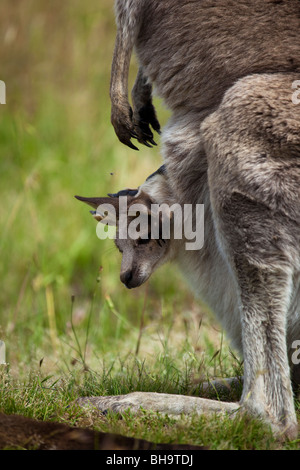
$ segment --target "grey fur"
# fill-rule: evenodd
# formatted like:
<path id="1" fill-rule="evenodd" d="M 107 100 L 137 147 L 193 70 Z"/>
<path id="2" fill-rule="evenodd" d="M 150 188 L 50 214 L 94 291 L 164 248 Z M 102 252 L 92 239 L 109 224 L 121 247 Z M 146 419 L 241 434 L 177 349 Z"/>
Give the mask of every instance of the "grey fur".
<path id="1" fill-rule="evenodd" d="M 244 358 L 245 370 L 241 408 L 270 422 L 275 429 L 293 438 L 298 434 L 292 393 L 289 362 L 293 339 L 300 339 L 300 258 L 299 254 L 300 190 L 300 106 L 292 103 L 292 83 L 300 76 L 300 2 L 296 0 L 218 0 L 116 0 L 116 9 L 118 30 L 111 79 L 112 122 L 120 141 L 132 147 L 131 137 L 149 145 L 154 138 L 149 125 L 158 130 L 154 108 L 151 102 L 152 84 L 172 112 L 172 117 L 162 133 L 162 148 L 168 181 L 157 185 L 151 177 L 143 191 L 155 200 L 205 204 L 205 246 L 197 254 L 186 252 L 174 242 L 164 245 L 141 275 L 141 259 L 149 259 L 148 246 L 123 247 L 122 272 L 128 274 L 122 280 L 128 282 L 129 266 L 132 274 L 130 281 L 132 288 L 141 284 L 154 269 L 169 258 L 177 258 L 194 290 L 210 304 L 231 339 Z M 141 65 L 133 93 L 133 111 L 128 102 L 128 70 L 133 46 Z M 140 111 L 146 103 L 150 112 L 140 120 Z"/>
<path id="2" fill-rule="evenodd" d="M 116 244 L 122 253 L 121 280 L 128 288 L 138 287 L 146 281 L 160 265 L 170 261 L 178 264 L 188 283 L 196 295 L 208 304 L 225 330 L 234 347 L 245 360 L 245 376 L 250 382 L 248 391 L 244 385 L 243 395 L 240 403 L 241 407 L 232 408 L 226 403 L 220 403 L 221 409 L 225 412 L 235 409 L 245 410 L 262 417 L 271 424 L 276 433 L 285 433 L 292 438 L 297 431 L 290 385 L 289 364 L 285 363 L 286 369 L 277 371 L 277 363 L 286 358 L 286 351 L 276 352 L 281 340 L 285 342 L 285 333 L 277 329 L 280 317 L 276 322 L 272 331 L 272 321 L 265 317 L 269 312 L 265 313 L 265 295 L 275 287 L 274 298 L 278 297 L 281 303 L 278 286 L 279 278 L 276 271 L 274 277 L 277 285 L 261 286 L 266 289 L 262 296 L 254 292 L 254 300 L 246 301 L 246 307 L 256 308 L 256 300 L 259 304 L 260 310 L 254 310 L 249 326 L 256 330 L 249 333 L 243 324 L 243 307 L 240 297 L 241 287 L 235 273 L 225 257 L 218 240 L 218 234 L 215 230 L 213 214 L 209 198 L 208 185 L 204 174 L 199 192 L 194 195 L 193 203 L 205 203 L 205 243 L 202 249 L 196 252 L 185 250 L 185 240 L 176 240 L 172 238 L 159 246 L 154 239 L 145 244 L 140 244 L 139 240 L 121 239 L 117 237 Z M 171 206 L 177 198 L 171 190 L 166 172 L 157 171 L 139 187 L 136 196 L 128 200 L 129 206 L 138 202 L 149 209 L 151 203 L 166 203 Z M 153 403 L 158 397 L 142 394 L 111 398 L 108 403 L 105 396 L 96 398 L 94 405 L 101 409 L 122 405 L 122 409 L 128 408 L 131 404 L 136 412 L 141 407 L 145 409 L 153 409 Z M 300 309 L 299 276 L 295 278 L 295 287 L 291 296 L 293 300 L 286 312 L 288 345 L 291 356 L 292 351 L 290 347 L 294 339 L 299 338 L 300 333 L 299 314 Z M 215 413 L 215 405 L 207 400 L 197 399 L 195 412 Z M 170 413 L 171 401 L 166 394 L 160 397 L 160 407 L 165 404 L 164 411 Z M 92 204 L 96 207 L 97 203 L 111 202 L 111 198 L 91 198 Z M 268 363 L 256 364 L 255 360 L 264 361 L 263 352 L 259 351 L 259 347 L 270 353 L 267 357 Z M 185 406 L 187 397 L 177 397 L 177 407 Z M 252 391 L 250 379 L 255 366 L 254 380 L 258 391 Z M 268 349 L 273 348 L 271 332 L 276 343 L 274 358 Z M 280 374 L 284 375 L 286 389 L 280 388 Z M 271 413 L 275 407 L 281 406 L 279 418 Z M 249 343 L 251 344 L 251 358 L 244 357 Z M 265 397 L 280 402 L 267 404 L 261 400 Z M 264 321 L 270 332 L 269 339 L 262 326 Z M 285 397 L 289 402 L 290 408 L 285 412 L 287 406 L 283 401 Z M 252 275 L 246 280 L 256 282 L 256 278 Z M 249 372 L 246 365 L 247 360 L 250 364 Z M 113 205 L 119 196 L 114 196 Z M 249 408 L 253 402 L 255 407 Z M 259 397 L 253 394 L 260 393 Z"/>
<path id="3" fill-rule="evenodd" d="M 206 116 L 219 105 L 225 93 L 238 79 L 257 73 L 300 72 L 299 36 L 300 24 L 300 5 L 298 0 L 206 0 L 115 0 L 117 35 L 112 67 L 111 84 L 112 122 L 118 136 L 123 143 L 133 146 L 130 140 L 133 135 L 141 142 L 145 142 L 150 129 L 145 133 L 140 125 L 139 112 L 145 104 L 150 108 L 152 84 L 155 84 L 157 94 L 163 98 L 168 108 L 182 115 L 193 110 Z M 128 99 L 128 73 L 132 49 L 135 48 L 140 67 L 136 83 L 132 91 L 133 107 L 132 113 Z M 153 122 L 153 109 L 148 118 L 149 125 Z M 142 121 L 147 121 L 146 115 Z"/>

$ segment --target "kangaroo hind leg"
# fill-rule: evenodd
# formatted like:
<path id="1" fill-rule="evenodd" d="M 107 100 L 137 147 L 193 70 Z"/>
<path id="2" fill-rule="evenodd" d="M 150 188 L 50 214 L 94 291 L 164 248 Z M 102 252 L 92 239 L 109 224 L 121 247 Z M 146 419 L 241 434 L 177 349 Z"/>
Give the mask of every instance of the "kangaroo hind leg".
<path id="1" fill-rule="evenodd" d="M 292 295 L 293 275 L 299 268 L 300 222 L 299 197 L 300 168 L 297 153 L 300 148 L 300 132 L 297 139 L 294 127 L 297 125 L 291 103 L 287 98 L 291 84 L 288 76 L 252 76 L 242 80 L 228 91 L 218 109 L 204 121 L 201 130 L 208 162 L 208 176 L 215 228 L 222 253 L 235 275 L 240 302 L 244 364 L 244 382 L 241 403 L 242 408 L 254 415 L 258 415 L 271 424 L 274 430 L 293 438 L 297 435 L 297 423 L 293 400 L 288 356 L 287 333 L 290 312 L 289 306 Z M 285 132 L 283 136 L 282 115 L 285 120 Z"/>

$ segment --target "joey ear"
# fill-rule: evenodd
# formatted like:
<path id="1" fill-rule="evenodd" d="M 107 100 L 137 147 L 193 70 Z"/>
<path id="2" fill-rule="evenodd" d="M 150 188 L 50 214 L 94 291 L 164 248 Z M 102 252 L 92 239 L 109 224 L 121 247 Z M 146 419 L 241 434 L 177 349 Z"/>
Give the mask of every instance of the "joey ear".
<path id="1" fill-rule="evenodd" d="M 87 197 L 75 196 L 75 198 L 91 206 L 96 210 L 90 212 L 96 220 L 108 225 L 117 225 L 117 220 L 119 216 L 119 199 L 116 197 Z"/>
<path id="2" fill-rule="evenodd" d="M 109 203 L 113 204 L 113 198 L 103 197 L 83 197 L 75 195 L 75 198 L 91 206 L 96 209 L 102 204 Z"/>
<path id="3" fill-rule="evenodd" d="M 130 188 L 119 191 L 118 193 L 113 193 L 115 194 L 108 193 L 108 196 L 112 198 L 112 197 L 129 196 L 133 197 L 137 195 L 139 189 L 128 189 Z"/>

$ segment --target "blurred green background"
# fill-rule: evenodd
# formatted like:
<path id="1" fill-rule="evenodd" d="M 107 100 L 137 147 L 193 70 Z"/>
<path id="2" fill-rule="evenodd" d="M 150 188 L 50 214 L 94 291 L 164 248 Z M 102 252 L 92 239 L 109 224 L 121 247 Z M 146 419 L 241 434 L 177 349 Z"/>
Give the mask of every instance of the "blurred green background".
<path id="1" fill-rule="evenodd" d="M 0 105 L 0 175 L 1 181 L 0 230 L 1 276 L 0 303 L 0 338 L 6 342 L 7 358 L 11 368 L 35 367 L 42 358 L 49 368 L 59 365 L 62 359 L 68 364 L 76 362 L 79 343 L 85 352 L 87 361 L 112 356 L 138 353 L 147 358 L 166 344 L 166 338 L 171 338 L 175 348 L 184 352 L 187 341 L 192 342 L 195 351 L 202 351 L 201 340 L 209 334 L 213 352 L 221 333 L 212 323 L 209 316 L 202 317 L 202 307 L 197 304 L 173 266 L 164 266 L 145 286 L 128 292 L 119 281 L 120 255 L 111 240 L 101 241 L 96 237 L 96 224 L 90 215 L 88 207 L 75 200 L 73 195 L 100 196 L 127 187 L 139 186 L 161 163 L 159 148 L 149 149 L 140 145 L 140 152 L 131 151 L 118 141 L 110 122 L 109 80 L 115 33 L 113 0 L 50 0 L 0 0 L 0 79 L 6 83 L 6 104 Z M 161 125 L 165 124 L 168 114 L 159 101 L 154 99 Z M 133 57 L 130 78 L 132 86 L 137 68 Z"/>

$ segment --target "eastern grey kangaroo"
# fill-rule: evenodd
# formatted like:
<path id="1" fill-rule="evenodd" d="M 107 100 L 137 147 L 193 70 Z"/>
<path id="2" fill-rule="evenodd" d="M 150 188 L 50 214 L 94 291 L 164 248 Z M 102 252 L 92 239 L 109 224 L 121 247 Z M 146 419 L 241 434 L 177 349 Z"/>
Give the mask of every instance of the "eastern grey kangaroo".
<path id="1" fill-rule="evenodd" d="M 183 273 L 189 286 L 197 296 L 207 303 L 226 332 L 234 348 L 243 356 L 242 320 L 236 279 L 218 246 L 205 175 L 199 191 L 193 195 L 194 206 L 198 203 L 204 203 L 205 211 L 205 245 L 198 251 L 186 251 L 184 238 L 174 239 L 174 225 L 169 239 L 151 239 L 151 221 L 149 217 L 146 237 L 120 239 L 118 230 L 115 242 L 122 255 L 120 279 L 129 289 L 138 287 L 148 280 L 155 270 L 167 262 L 176 262 Z M 122 396 L 79 399 L 82 404 L 90 403 L 102 410 L 110 409 L 121 411 L 130 407 L 134 412 L 141 408 L 176 414 L 196 412 L 203 413 L 227 412 L 233 414 L 240 409 L 240 404 L 223 402 L 201 398 L 139 392 Z M 176 197 L 171 191 L 165 167 L 151 175 L 137 190 L 123 190 L 108 197 L 76 197 L 96 209 L 92 213 L 96 220 L 106 223 L 107 218 L 102 208 L 113 207 L 116 212 L 116 222 L 118 227 L 120 216 L 119 196 L 127 196 L 127 214 L 136 204 L 143 205 L 151 218 L 151 204 L 166 204 L 170 207 L 176 206 Z M 288 341 L 287 348 L 292 353 L 292 341 L 300 335 L 300 324 L 297 320 L 299 316 L 300 302 L 299 291 L 295 290 L 293 302 L 287 311 L 288 325 L 287 329 Z M 230 384 L 236 387 L 241 379 L 230 379 L 224 384 L 214 380 L 212 384 L 203 384 L 203 387 L 222 394 L 227 391 Z M 279 425 L 268 417 L 275 433 L 284 431 L 290 436 L 291 429 L 283 428 L 283 422 Z M 281 332 L 275 332 L 280 339 Z M 133 217 L 128 217 L 129 223 Z"/>
<path id="2" fill-rule="evenodd" d="M 299 339 L 300 329 L 298 300 L 300 285 L 299 227 L 300 217 L 300 106 L 292 102 L 293 82 L 300 78 L 300 2 L 296 0 L 256 0 L 252 1 L 214 0 L 116 0 L 117 34 L 111 81 L 112 122 L 120 141 L 134 148 L 131 137 L 146 145 L 155 144 L 150 126 L 158 132 L 160 128 L 151 99 L 152 83 L 173 114 L 162 134 L 162 147 L 170 191 L 178 203 L 205 203 L 205 221 L 210 218 L 210 230 L 214 235 L 214 247 L 218 261 L 215 268 L 227 269 L 231 290 L 236 298 L 236 308 L 226 305 L 229 295 L 215 296 L 216 310 L 224 313 L 223 324 L 232 338 L 235 327 L 241 330 L 237 344 L 244 358 L 244 381 L 241 408 L 272 423 L 274 428 L 292 438 L 297 435 L 297 423 L 293 400 L 290 372 L 291 347 L 293 340 Z M 128 103 L 128 70 L 133 46 L 135 48 L 140 67 L 132 98 L 133 110 Z M 200 284 L 202 278 L 191 271 L 191 282 Z"/>

